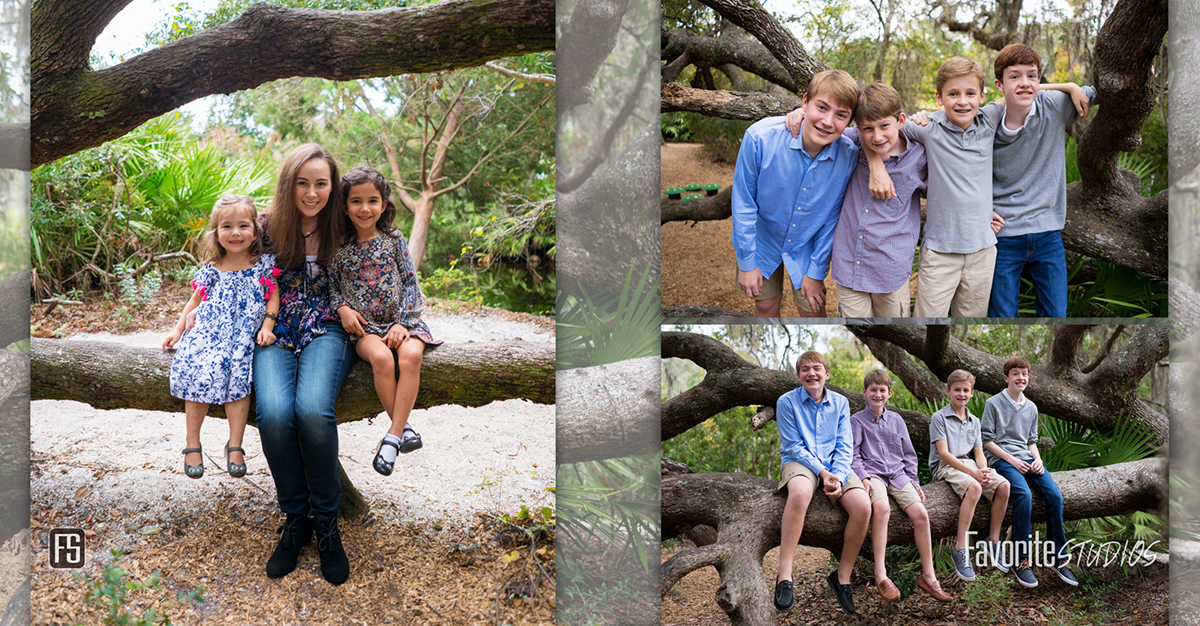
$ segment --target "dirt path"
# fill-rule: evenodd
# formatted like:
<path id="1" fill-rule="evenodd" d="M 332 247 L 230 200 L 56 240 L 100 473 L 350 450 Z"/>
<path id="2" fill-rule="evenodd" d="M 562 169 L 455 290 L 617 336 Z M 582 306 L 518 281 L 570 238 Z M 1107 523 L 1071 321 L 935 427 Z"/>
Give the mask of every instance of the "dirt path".
<path id="1" fill-rule="evenodd" d="M 731 241 L 732 221 L 726 220 L 693 223 L 689 222 L 670 222 L 663 225 L 661 232 L 662 254 L 662 306 L 713 306 L 742 311 L 748 318 L 753 316 L 752 300 L 736 289 L 736 261 Z M 702 144 L 670 143 L 661 146 L 661 183 L 663 190 L 693 182 L 722 184 L 722 188 L 733 183 L 734 163 L 714 162 L 712 157 L 703 151 Z M 832 278 L 825 280 L 827 292 L 826 316 L 836 316 L 836 288 Z M 783 317 L 795 317 L 799 313 L 789 295 L 783 299 L 781 313 Z M 785 275 L 785 294 L 790 294 L 790 280 Z"/>

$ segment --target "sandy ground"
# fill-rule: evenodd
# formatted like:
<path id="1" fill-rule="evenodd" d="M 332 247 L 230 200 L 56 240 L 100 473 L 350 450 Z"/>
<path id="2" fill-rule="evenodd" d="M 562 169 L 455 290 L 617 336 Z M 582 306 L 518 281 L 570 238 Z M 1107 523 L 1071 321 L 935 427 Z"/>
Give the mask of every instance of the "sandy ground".
<path id="1" fill-rule="evenodd" d="M 387 416 L 339 425 L 340 459 L 348 475 L 367 500 L 386 504 L 375 511 L 394 511 L 406 521 L 466 523 L 477 513 L 514 513 L 522 504 L 542 506 L 553 501 L 555 446 L 554 407 L 519 400 L 509 400 L 475 408 L 440 406 L 413 412 L 409 422 L 421 433 L 425 446 L 417 452 L 399 457 L 396 472 L 388 478 L 377 474 L 370 466 L 375 446 L 387 427 Z M 115 508 L 140 523 L 151 524 L 178 506 L 211 493 L 240 489 L 246 481 L 274 494 L 274 487 L 255 429 L 248 429 L 244 444 L 250 470 L 245 481 L 223 475 L 222 449 L 228 433 L 223 420 L 206 420 L 202 433 L 206 474 L 202 480 L 187 479 L 181 472 L 184 425 L 183 414 L 134 410 L 101 411 L 77 402 L 48 400 L 31 403 L 31 452 L 44 471 L 30 482 L 35 507 L 75 501 L 104 509 Z M 552 342 L 554 334 L 531 325 L 479 315 L 432 315 L 426 317 L 436 336 L 448 342 L 487 341 L 518 337 L 535 342 Z M 126 335 L 79 334 L 70 339 L 113 341 L 139 346 L 158 347 L 167 330 Z"/>

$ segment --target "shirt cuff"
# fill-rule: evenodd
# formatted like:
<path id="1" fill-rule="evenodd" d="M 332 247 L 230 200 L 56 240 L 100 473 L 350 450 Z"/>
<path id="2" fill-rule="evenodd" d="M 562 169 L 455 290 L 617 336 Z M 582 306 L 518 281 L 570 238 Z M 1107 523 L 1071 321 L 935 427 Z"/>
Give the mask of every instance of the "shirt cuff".
<path id="1" fill-rule="evenodd" d="M 746 259 L 738 258 L 737 260 L 737 264 L 739 271 L 747 272 L 760 268 L 755 258 Z"/>

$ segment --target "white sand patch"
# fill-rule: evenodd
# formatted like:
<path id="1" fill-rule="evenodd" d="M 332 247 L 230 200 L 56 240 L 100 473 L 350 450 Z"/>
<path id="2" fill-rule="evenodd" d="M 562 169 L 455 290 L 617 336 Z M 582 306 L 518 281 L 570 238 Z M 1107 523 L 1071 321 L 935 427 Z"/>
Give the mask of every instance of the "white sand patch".
<path id="1" fill-rule="evenodd" d="M 397 516 L 401 521 L 463 523 L 471 521 L 477 513 L 515 513 L 523 503 L 531 508 L 553 503 L 555 451 L 555 406 L 508 400 L 474 408 L 447 405 L 413 411 L 409 421 L 422 436 L 424 448 L 397 458 L 396 470 L 390 478 L 379 475 L 371 467 L 375 446 L 388 427 L 387 416 L 339 425 L 339 458 L 349 477 L 378 515 Z M 46 400 L 31 403 L 31 451 L 40 470 L 30 479 L 34 506 L 112 509 L 128 522 L 150 525 L 194 507 L 194 502 L 218 492 L 246 490 L 246 483 L 225 475 L 222 449 L 229 433 L 223 419 L 206 419 L 201 437 L 205 453 L 205 476 L 197 481 L 183 475 L 184 414 L 137 410 L 98 410 L 79 402 Z M 485 315 L 432 315 L 427 319 L 437 338 L 452 342 L 505 340 L 519 337 L 529 341 L 553 342 L 553 334 L 532 326 Z M 256 429 L 249 428 L 244 441 L 249 471 L 246 478 L 274 496 L 275 490 Z M 144 347 L 160 347 L 167 330 L 126 335 L 75 335 L 71 339 L 109 341 Z"/>

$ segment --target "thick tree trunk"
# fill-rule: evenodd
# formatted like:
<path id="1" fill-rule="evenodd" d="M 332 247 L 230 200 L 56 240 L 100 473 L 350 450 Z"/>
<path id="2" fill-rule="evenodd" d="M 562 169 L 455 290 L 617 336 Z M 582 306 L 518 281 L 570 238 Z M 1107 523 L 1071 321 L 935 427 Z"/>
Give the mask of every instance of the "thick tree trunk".
<path id="1" fill-rule="evenodd" d="M 341 81 L 405 73 L 422 73 L 476 66 L 495 59 L 555 49 L 555 3 L 551 0 L 450 0 L 427 6 L 366 11 L 334 11 L 280 8 L 258 2 L 235 20 L 154 49 L 112 67 L 97 71 L 88 68 L 88 56 L 97 36 L 129 0 L 90 3 L 77 0 L 43 0 L 33 5 L 31 48 L 32 133 L 31 160 L 34 167 L 118 137 L 150 119 L 204 96 L 253 88 L 269 81 L 294 76 L 309 76 Z"/>
<path id="2" fill-rule="evenodd" d="M 183 401 L 172 397 L 169 392 L 169 373 L 172 356 L 150 348 L 136 348 L 105 342 L 39 339 L 31 340 L 32 398 L 77 400 L 101 409 L 129 408 L 183 412 Z M 415 408 L 452 404 L 463 406 L 481 406 L 497 400 L 520 398 L 551 405 L 555 401 L 554 350 L 553 345 L 514 340 L 476 344 L 444 344 L 427 352 L 422 366 L 421 381 Z M 375 393 L 371 369 L 365 363 L 356 363 L 342 388 L 335 409 L 339 423 L 373 417 L 383 411 Z M 224 417 L 223 407 L 213 405 L 209 414 Z"/>
<path id="3" fill-rule="evenodd" d="M 610 364 L 559 371 L 557 377 L 559 401 L 556 407 L 556 422 L 557 460 L 559 464 L 638 455 L 656 452 L 660 447 L 659 423 L 657 419 L 660 403 L 657 388 L 646 388 L 644 382 L 658 377 L 661 362 L 658 356 L 649 356 Z"/>
<path id="4" fill-rule="evenodd" d="M 419 269 L 427 243 L 434 205 L 435 194 L 423 191 L 414 203 L 414 214 L 413 225 L 408 242 L 409 249 L 415 271 Z"/>
<path id="5" fill-rule="evenodd" d="M 715 599 L 735 625 L 764 626 L 775 623 L 770 586 L 762 571 L 762 555 L 779 544 L 780 524 L 787 496 L 776 490 L 776 481 L 744 474 L 681 474 L 662 477 L 662 524 L 664 528 L 705 525 L 717 528 L 717 543 L 678 553 L 663 565 L 662 590 L 664 594 L 688 573 L 705 566 L 716 566 L 721 580 Z M 1064 519 L 1073 520 L 1160 509 L 1167 496 L 1166 459 L 1155 458 L 1127 463 L 1054 473 L 1064 501 Z M 810 503 L 799 543 L 840 553 L 847 518 L 844 511 L 817 494 Z M 924 486 L 932 538 L 951 537 L 957 532 L 959 500 L 947 482 L 940 481 Z M 893 503 L 888 532 L 888 544 L 907 544 L 913 541 L 912 522 Z M 973 530 L 985 532 L 989 523 L 989 504 L 985 499 L 977 507 L 972 524 Z M 1033 521 L 1043 521 L 1045 515 L 1039 498 L 1034 498 Z M 870 539 L 864 542 L 864 556 L 870 557 Z"/>

